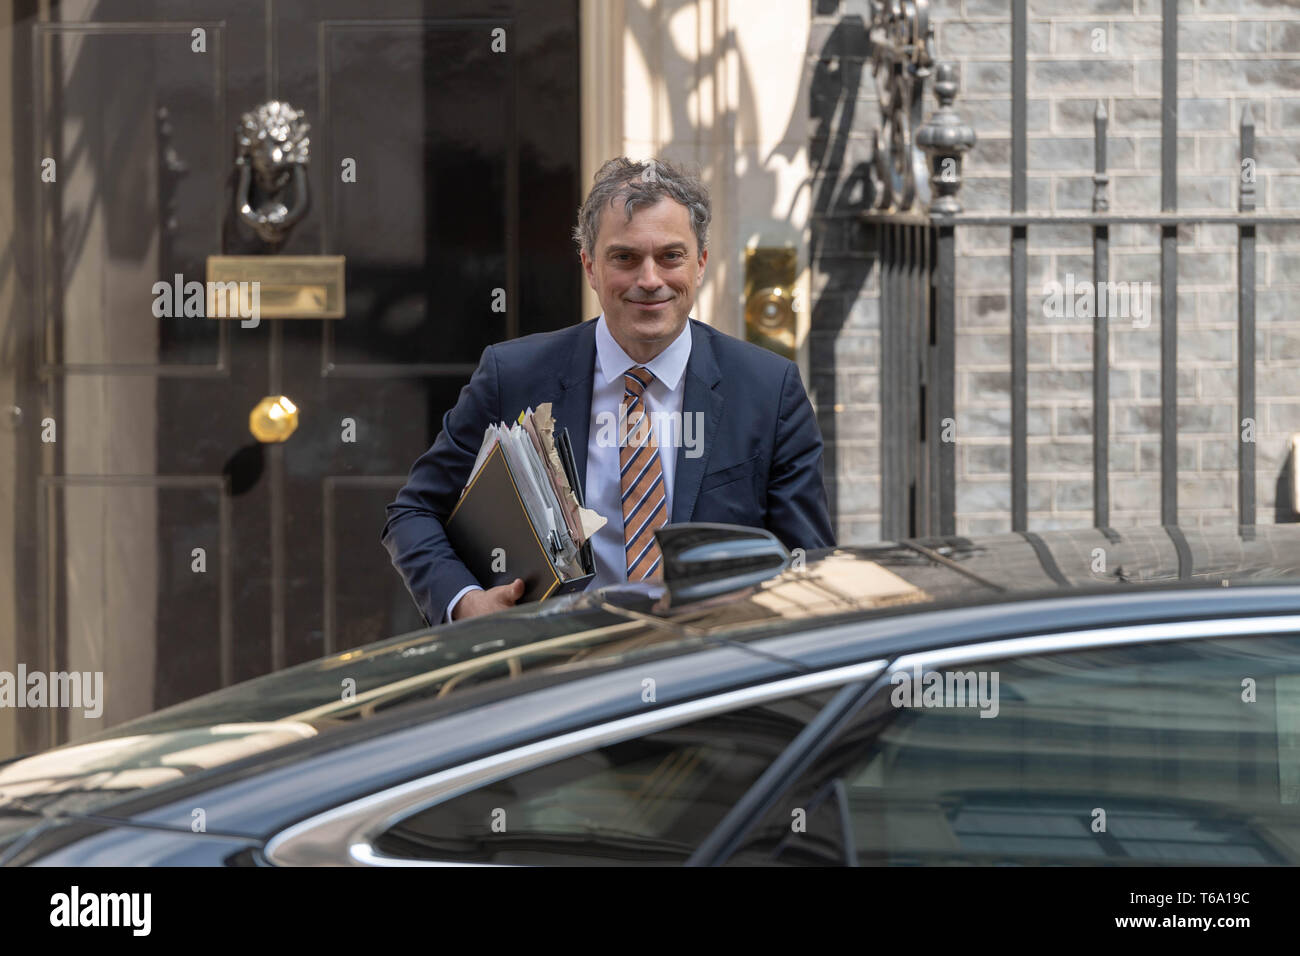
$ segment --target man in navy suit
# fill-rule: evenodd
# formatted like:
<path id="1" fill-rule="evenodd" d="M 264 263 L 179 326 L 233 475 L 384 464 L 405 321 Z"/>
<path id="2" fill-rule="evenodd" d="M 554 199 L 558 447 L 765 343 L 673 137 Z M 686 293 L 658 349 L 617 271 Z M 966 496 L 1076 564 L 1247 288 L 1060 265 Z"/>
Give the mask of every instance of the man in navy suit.
<path id="1" fill-rule="evenodd" d="M 484 590 L 451 548 L 442 527 L 466 483 L 488 424 L 513 420 L 522 409 L 549 401 L 559 427 L 568 427 L 588 506 L 609 520 L 592 539 L 597 573 L 588 588 L 661 576 L 660 557 L 652 532 L 667 522 L 719 522 L 768 528 L 790 549 L 834 546 L 823 476 L 823 442 L 796 365 L 769 351 L 728 336 L 689 317 L 707 260 L 707 230 L 711 215 L 707 187 L 665 161 L 638 163 L 621 158 L 604 163 L 582 208 L 574 232 L 585 273 L 604 310 L 600 317 L 560 330 L 489 345 L 433 444 L 414 464 L 407 483 L 389 507 L 382 540 L 428 624 L 489 613 L 514 604 L 523 594 L 522 580 Z"/>

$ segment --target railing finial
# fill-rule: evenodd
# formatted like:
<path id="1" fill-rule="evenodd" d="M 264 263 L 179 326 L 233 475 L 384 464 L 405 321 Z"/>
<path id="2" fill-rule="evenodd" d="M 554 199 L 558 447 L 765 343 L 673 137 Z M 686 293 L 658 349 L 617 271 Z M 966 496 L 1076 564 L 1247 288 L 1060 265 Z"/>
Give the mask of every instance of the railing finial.
<path id="1" fill-rule="evenodd" d="M 1244 212 L 1253 211 L 1256 206 L 1256 189 L 1255 128 L 1252 110 L 1248 101 L 1243 108 L 1240 124 L 1240 186 L 1239 209 Z"/>
<path id="2" fill-rule="evenodd" d="M 950 62 L 942 62 L 937 67 L 934 87 L 939 106 L 917 133 L 916 140 L 918 146 L 925 151 L 929 159 L 932 200 L 930 206 L 931 213 L 952 215 L 960 212 L 962 208 L 957 196 L 961 186 L 961 172 L 962 156 L 976 144 L 975 131 L 959 117 L 952 106 L 958 91 L 957 72 Z"/>
<path id="3" fill-rule="evenodd" d="M 1092 203 L 1093 212 L 1099 213 L 1108 211 L 1109 207 L 1108 193 L 1107 154 L 1107 134 L 1108 116 L 1103 100 L 1098 99 L 1094 116 L 1095 152 L 1094 193 Z"/>

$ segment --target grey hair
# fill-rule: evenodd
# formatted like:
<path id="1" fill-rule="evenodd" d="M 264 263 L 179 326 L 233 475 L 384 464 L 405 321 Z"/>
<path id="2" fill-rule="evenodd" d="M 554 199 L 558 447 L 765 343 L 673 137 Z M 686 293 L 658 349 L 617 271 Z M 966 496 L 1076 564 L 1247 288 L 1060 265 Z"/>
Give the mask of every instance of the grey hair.
<path id="1" fill-rule="evenodd" d="M 653 159 L 640 163 L 622 156 L 605 162 L 595 175 L 593 185 L 585 201 L 578 211 L 578 221 L 571 235 L 580 249 L 593 257 L 600 218 L 605 207 L 621 198 L 629 223 L 636 209 L 654 205 L 667 196 L 686 207 L 692 223 L 697 241 L 697 254 L 707 248 L 707 233 L 712 214 L 708 188 L 701 179 L 662 159 Z"/>

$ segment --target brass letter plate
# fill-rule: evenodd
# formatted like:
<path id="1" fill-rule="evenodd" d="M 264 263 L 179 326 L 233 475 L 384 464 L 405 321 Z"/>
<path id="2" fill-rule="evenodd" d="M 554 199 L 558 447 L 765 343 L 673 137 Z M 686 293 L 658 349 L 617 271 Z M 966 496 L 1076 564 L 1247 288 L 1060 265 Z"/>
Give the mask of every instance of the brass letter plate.
<path id="1" fill-rule="evenodd" d="M 278 256 L 256 255 L 240 256 L 218 255 L 207 258 L 207 316 L 213 318 L 240 318 L 247 315 L 252 304 L 256 302 L 259 317 L 269 319 L 293 318 L 320 319 L 342 318 L 345 314 L 344 256 Z"/>

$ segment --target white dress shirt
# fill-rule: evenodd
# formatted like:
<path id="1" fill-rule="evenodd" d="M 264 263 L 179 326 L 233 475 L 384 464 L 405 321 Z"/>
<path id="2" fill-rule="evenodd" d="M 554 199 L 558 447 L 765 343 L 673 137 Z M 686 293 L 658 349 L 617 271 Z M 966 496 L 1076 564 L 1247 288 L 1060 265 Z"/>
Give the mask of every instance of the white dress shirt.
<path id="1" fill-rule="evenodd" d="M 602 312 L 594 328 L 596 349 L 584 490 L 585 505 L 608 519 L 606 525 L 591 538 L 596 572 L 587 589 L 594 589 L 627 581 L 619 452 L 619 407 L 625 397 L 625 372 L 641 364 L 632 360 L 613 337 Z M 645 400 L 659 452 L 665 492 L 664 512 L 671 518 L 677 450 L 682 440 L 681 423 L 685 372 L 691 351 L 692 339 L 688 320 L 676 339 L 644 366 L 655 376 L 645 391 Z M 461 590 L 448 605 L 445 619 L 450 622 L 453 609 L 465 593 L 479 588 L 472 585 Z"/>

